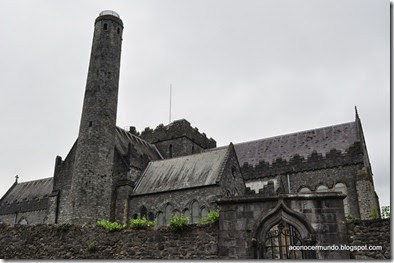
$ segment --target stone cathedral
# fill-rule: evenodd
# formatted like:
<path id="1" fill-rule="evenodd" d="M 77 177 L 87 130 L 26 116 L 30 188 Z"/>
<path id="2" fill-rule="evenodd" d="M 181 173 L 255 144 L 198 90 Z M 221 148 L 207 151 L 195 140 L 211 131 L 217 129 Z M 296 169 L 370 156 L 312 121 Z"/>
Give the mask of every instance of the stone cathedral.
<path id="1" fill-rule="evenodd" d="M 217 147 L 216 141 L 194 127 L 186 119 L 177 120 L 167 125 L 161 124 L 154 129 L 146 128 L 140 133 L 132 126 L 128 131 L 116 126 L 117 107 L 123 24 L 118 14 L 112 11 L 102 11 L 95 21 L 91 54 L 78 137 L 65 158 L 56 157 L 53 177 L 25 182 L 15 182 L 0 200 L 0 222 L 10 224 L 57 224 L 67 222 L 78 224 L 104 219 L 113 221 L 126 222 L 131 218 L 143 216 L 156 221 L 158 226 L 167 225 L 172 215 L 182 214 L 190 218 L 190 223 L 195 223 L 210 210 L 220 210 L 219 235 L 221 253 L 230 257 L 235 254 L 240 258 L 273 258 L 279 251 L 266 240 L 273 229 L 284 235 L 291 233 L 291 244 L 331 244 L 345 241 L 344 231 L 346 216 L 369 220 L 374 209 L 379 213 L 379 200 L 375 192 L 372 172 L 360 119 L 356 110 L 355 119 L 346 123 L 236 144 L 231 144 Z M 346 258 L 346 252 L 320 252 L 295 254 L 291 257 L 316 258 Z"/>

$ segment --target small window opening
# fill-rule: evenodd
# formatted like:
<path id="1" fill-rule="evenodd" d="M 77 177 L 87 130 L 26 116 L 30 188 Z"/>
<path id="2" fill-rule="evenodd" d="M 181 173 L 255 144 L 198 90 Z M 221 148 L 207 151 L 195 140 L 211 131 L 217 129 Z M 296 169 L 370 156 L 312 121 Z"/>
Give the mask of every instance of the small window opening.
<path id="1" fill-rule="evenodd" d="M 169 149 L 169 157 L 172 158 L 172 149 L 173 151 L 172 147 L 173 148 L 172 144 L 170 144 Z"/>
<path id="2" fill-rule="evenodd" d="M 231 170 L 231 172 L 234 179 L 236 176 L 236 168 L 233 166 Z"/>
<path id="3" fill-rule="evenodd" d="M 194 146 L 192 146 L 191 151 L 192 155 L 194 152 Z"/>
<path id="4" fill-rule="evenodd" d="M 120 28 L 117 28 L 117 34 L 120 34 Z"/>
<path id="5" fill-rule="evenodd" d="M 92 127 L 92 121 L 89 121 L 89 127 Z"/>
<path id="6" fill-rule="evenodd" d="M 107 23 L 104 23 L 104 28 L 103 26 L 104 30 L 106 30 L 108 29 L 108 27 Z"/>

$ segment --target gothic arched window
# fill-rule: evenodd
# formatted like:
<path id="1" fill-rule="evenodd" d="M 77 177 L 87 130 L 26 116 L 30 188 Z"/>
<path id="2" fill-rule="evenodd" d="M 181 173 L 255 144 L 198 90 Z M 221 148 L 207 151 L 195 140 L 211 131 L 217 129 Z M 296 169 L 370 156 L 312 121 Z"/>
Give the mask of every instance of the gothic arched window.
<path id="1" fill-rule="evenodd" d="M 179 218 L 180 214 L 179 210 L 175 209 L 174 211 L 173 209 L 172 215 L 174 216 L 178 216 Z"/>
<path id="2" fill-rule="evenodd" d="M 156 216 L 157 218 L 157 225 L 160 226 L 164 225 L 164 216 L 163 212 L 159 211 Z"/>
<path id="3" fill-rule="evenodd" d="M 202 207 L 201 211 L 201 215 L 202 219 L 203 217 L 207 217 L 208 215 L 208 209 L 206 207 Z"/>
<path id="4" fill-rule="evenodd" d="M 155 220 L 154 213 L 153 212 L 149 212 L 147 218 L 149 221 L 154 221 Z"/>
<path id="5" fill-rule="evenodd" d="M 166 208 L 165 209 L 165 223 L 168 224 L 170 223 L 170 220 L 172 216 L 173 206 L 171 204 L 167 204 Z"/>
<path id="6" fill-rule="evenodd" d="M 186 209 L 183 210 L 183 215 L 184 217 L 189 218 L 189 223 L 191 221 L 190 216 L 190 210 L 186 208 Z"/>
<path id="7" fill-rule="evenodd" d="M 196 201 L 195 200 L 192 204 L 191 218 L 191 222 L 193 223 L 197 223 L 199 218 L 200 218 L 199 215 L 199 203 Z"/>
<path id="8" fill-rule="evenodd" d="M 324 185 L 320 185 L 316 188 L 316 192 L 328 192 L 329 190 L 327 186 Z"/>
<path id="9" fill-rule="evenodd" d="M 140 210 L 140 218 L 144 218 L 143 217 L 147 218 L 147 208 L 144 206 L 142 206 Z"/>
<path id="10" fill-rule="evenodd" d="M 311 190 L 307 187 L 303 187 L 297 192 L 302 193 L 311 193 Z"/>

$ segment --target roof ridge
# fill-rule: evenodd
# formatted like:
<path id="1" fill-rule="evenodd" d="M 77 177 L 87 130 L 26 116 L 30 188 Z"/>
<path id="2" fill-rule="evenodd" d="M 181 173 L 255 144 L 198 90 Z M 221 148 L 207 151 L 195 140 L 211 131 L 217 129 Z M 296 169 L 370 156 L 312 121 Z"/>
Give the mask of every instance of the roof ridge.
<path id="1" fill-rule="evenodd" d="M 126 134 L 126 136 L 130 135 L 132 138 L 136 139 L 137 142 L 141 144 L 145 144 L 150 147 L 154 146 L 154 145 L 141 138 L 140 137 L 135 135 L 128 131 L 120 127 L 116 126 L 116 128 L 120 130 Z"/>
<path id="2" fill-rule="evenodd" d="M 162 161 L 171 160 L 177 159 L 184 158 L 192 156 L 195 156 L 208 153 L 216 151 L 228 149 L 224 147 L 227 147 L 225 146 L 222 147 L 209 149 L 209 151 L 204 151 L 197 153 L 190 154 L 188 155 L 178 156 L 170 158 L 159 160 L 155 160 L 150 162 L 158 162 Z"/>
<path id="3" fill-rule="evenodd" d="M 321 127 L 319 128 L 310 129 L 302 131 L 289 133 L 275 136 L 263 138 L 261 139 L 257 139 L 249 141 L 237 143 L 234 145 L 238 145 L 250 143 L 261 141 L 270 140 L 277 138 L 299 134 L 305 133 L 313 131 L 321 130 L 329 128 L 332 128 L 345 125 L 348 124 L 355 123 L 355 121 L 350 121 L 352 122 L 348 122 L 334 125 Z M 221 146 L 217 148 L 224 147 L 222 146 Z"/>
<path id="4" fill-rule="evenodd" d="M 218 173 L 218 177 L 216 181 L 216 182 L 220 182 L 223 176 L 226 165 L 231 153 L 231 151 L 235 151 L 234 146 L 232 142 L 230 142 L 230 143 L 227 147 L 223 147 L 223 149 L 226 149 L 226 152 L 221 164 L 220 163 L 220 168 Z"/>
<path id="5" fill-rule="evenodd" d="M 18 185 L 23 184 L 30 183 L 31 182 L 42 181 L 46 180 L 53 179 L 53 177 L 45 177 L 47 178 L 36 179 L 28 181 L 24 181 L 24 182 L 17 183 Z"/>

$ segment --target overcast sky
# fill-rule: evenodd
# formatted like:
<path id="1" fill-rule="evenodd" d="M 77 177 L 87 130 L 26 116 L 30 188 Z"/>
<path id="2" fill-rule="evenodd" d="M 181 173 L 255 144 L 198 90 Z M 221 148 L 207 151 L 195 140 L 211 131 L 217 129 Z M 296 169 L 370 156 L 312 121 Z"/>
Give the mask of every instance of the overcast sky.
<path id="1" fill-rule="evenodd" d="M 337 124 L 354 121 L 354 106 L 357 105 L 363 127 L 373 171 L 376 189 L 382 205 L 389 205 L 390 177 L 390 101 L 389 42 L 390 36 L 389 1 L 375 0 L 339 0 L 335 1 L 309 0 L 255 0 L 212 0 L 70 1 L 27 1 L 1 0 L 0 5 L 0 79 L 1 83 L 0 110 L 0 197 L 13 184 L 16 173 L 25 181 L 53 176 L 55 156 L 60 154 L 64 159 L 77 137 L 78 132 L 95 19 L 101 10 L 110 9 L 119 13 L 124 24 L 117 125 L 121 127 L 135 126 L 142 131 L 146 126 L 155 127 L 160 123 L 169 124 L 169 85 L 173 85 L 173 119 L 185 118 L 221 145 L 241 142 Z"/>

